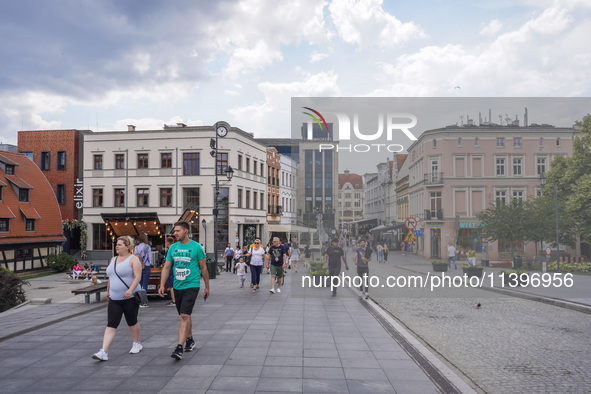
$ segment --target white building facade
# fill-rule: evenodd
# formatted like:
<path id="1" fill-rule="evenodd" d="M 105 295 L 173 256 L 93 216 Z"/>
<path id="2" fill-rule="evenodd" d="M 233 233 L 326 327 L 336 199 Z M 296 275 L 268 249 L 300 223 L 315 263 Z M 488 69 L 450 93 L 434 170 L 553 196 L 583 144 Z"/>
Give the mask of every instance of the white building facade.
<path id="1" fill-rule="evenodd" d="M 173 224 L 181 218 L 190 222 L 192 238 L 204 245 L 209 256 L 214 252 L 214 197 L 216 188 L 215 177 L 217 168 L 219 190 L 216 240 L 218 253 L 228 241 L 233 244 L 248 242 L 266 232 L 266 148 L 255 140 L 252 135 L 221 121 L 228 129 L 227 136 L 217 138 L 217 158 L 214 150 L 216 137 L 214 126 L 188 127 L 184 125 L 167 126 L 162 130 L 136 131 L 132 125 L 125 131 L 86 133 L 84 147 L 84 220 L 88 225 L 88 247 L 90 251 L 110 251 L 116 235 L 136 235 L 143 232 L 148 233 L 153 245 L 163 244 L 165 235 L 170 232 Z M 230 166 L 233 170 L 233 177 L 228 181 L 225 170 Z"/>

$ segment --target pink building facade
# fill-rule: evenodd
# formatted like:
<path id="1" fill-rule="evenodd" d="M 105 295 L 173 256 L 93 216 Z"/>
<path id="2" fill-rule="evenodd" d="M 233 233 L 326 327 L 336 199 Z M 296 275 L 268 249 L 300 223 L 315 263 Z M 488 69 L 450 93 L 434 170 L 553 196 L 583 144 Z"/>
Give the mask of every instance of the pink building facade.
<path id="1" fill-rule="evenodd" d="M 423 234 L 417 238 L 418 253 L 427 258 L 447 258 L 447 243 L 452 242 L 461 246 L 462 250 L 475 249 L 478 253 L 478 260 L 505 261 L 511 259 L 507 249 L 496 242 L 483 243 L 479 238 L 480 224 L 476 216 L 498 200 L 527 199 L 535 197 L 541 188 L 539 178 L 540 174 L 547 172 L 553 159 L 558 156 L 572 156 L 573 139 L 579 132 L 574 128 L 561 128 L 547 125 L 526 127 L 510 126 L 454 126 L 426 131 L 408 149 L 409 171 L 409 215 L 421 218 L 418 228 Z M 529 243 L 524 246 L 522 256 L 530 258 L 536 255 L 536 244 Z"/>

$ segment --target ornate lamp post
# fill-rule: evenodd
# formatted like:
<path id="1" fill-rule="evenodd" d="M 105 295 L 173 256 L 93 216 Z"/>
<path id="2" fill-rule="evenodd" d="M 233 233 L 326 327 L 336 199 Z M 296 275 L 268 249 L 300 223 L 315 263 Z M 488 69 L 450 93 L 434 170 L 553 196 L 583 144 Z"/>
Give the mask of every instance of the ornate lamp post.
<path id="1" fill-rule="evenodd" d="M 210 155 L 216 160 L 215 165 L 215 183 L 214 206 L 213 212 L 214 220 L 214 261 L 218 264 L 217 246 L 218 218 L 219 182 L 218 176 L 220 172 L 224 172 L 229 182 L 233 176 L 233 169 L 229 166 L 223 169 L 218 168 L 218 138 L 223 138 L 227 136 L 228 132 L 227 126 L 220 122 L 215 124 L 216 137 L 210 140 L 210 148 L 212 148 Z"/>
<path id="2" fill-rule="evenodd" d="M 559 249 L 559 222 L 558 209 L 557 186 L 556 180 L 553 185 L 553 191 L 555 206 L 555 224 L 556 234 L 557 256 L 557 271 L 560 272 Z M 543 186 L 547 183 L 547 177 L 545 173 L 541 173 L 539 177 L 540 184 Z"/>
<path id="3" fill-rule="evenodd" d="M 201 223 L 203 227 L 204 231 L 204 249 L 205 253 L 207 253 L 206 250 L 206 220 L 204 219 L 202 219 Z"/>

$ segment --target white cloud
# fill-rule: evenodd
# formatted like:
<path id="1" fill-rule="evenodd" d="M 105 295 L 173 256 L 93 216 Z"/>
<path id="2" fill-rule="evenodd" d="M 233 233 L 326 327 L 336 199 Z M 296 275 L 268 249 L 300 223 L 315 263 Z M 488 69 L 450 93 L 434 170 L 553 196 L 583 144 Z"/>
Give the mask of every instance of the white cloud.
<path id="1" fill-rule="evenodd" d="M 309 62 L 312 63 L 318 62 L 328 57 L 330 55 L 327 53 L 319 53 L 315 51 L 310 55 L 310 59 Z"/>
<path id="2" fill-rule="evenodd" d="M 231 78 L 237 78 L 244 74 L 254 71 L 259 71 L 272 64 L 283 59 L 281 51 L 277 48 L 270 48 L 266 41 L 258 40 L 252 47 L 248 48 L 238 47 L 233 49 L 230 59 L 223 73 Z"/>
<path id="3" fill-rule="evenodd" d="M 403 23 L 394 16 L 386 12 L 382 7 L 383 0 L 333 0 L 329 7 L 330 13 L 335 27 L 339 35 L 345 42 L 363 47 L 377 45 L 381 47 L 393 47 L 409 40 L 426 37 L 425 33 L 421 27 L 413 22 Z"/>
<path id="4" fill-rule="evenodd" d="M 238 107 L 228 110 L 242 129 L 249 131 L 257 131 L 256 137 L 268 137 L 277 136 L 288 137 L 290 133 L 290 124 L 284 120 L 289 118 L 291 110 L 291 97 L 324 96 L 337 96 L 341 93 L 338 84 L 338 77 L 333 71 L 314 74 L 303 74 L 301 81 L 278 83 L 264 82 L 259 84 L 258 88 L 265 97 L 263 102 Z M 285 124 L 279 131 L 275 126 L 278 124 Z"/>
<path id="5" fill-rule="evenodd" d="M 484 27 L 480 30 L 479 34 L 488 36 L 492 36 L 499 32 L 503 26 L 502 22 L 496 19 L 491 20 L 489 24 Z"/>

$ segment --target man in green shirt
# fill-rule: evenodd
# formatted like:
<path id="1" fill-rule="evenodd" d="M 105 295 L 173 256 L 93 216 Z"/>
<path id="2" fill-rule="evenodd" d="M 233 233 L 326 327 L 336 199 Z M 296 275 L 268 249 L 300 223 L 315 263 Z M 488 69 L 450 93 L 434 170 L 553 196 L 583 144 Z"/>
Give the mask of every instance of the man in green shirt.
<path id="1" fill-rule="evenodd" d="M 186 351 L 193 351 L 195 344 L 192 335 L 192 323 L 191 314 L 200 289 L 200 280 L 202 276 L 205 282 L 204 301 L 209 295 L 209 275 L 207 270 L 205 253 L 202 246 L 188 237 L 189 227 L 187 222 L 181 221 L 175 223 L 173 233 L 178 241 L 169 248 L 162 273 L 158 294 L 163 297 L 166 282 L 172 265 L 174 269 L 174 280 L 173 289 L 175 297 L 177 310 L 181 318 L 179 332 L 178 344 L 171 357 L 181 361 L 183 354 L 183 343 Z"/>

